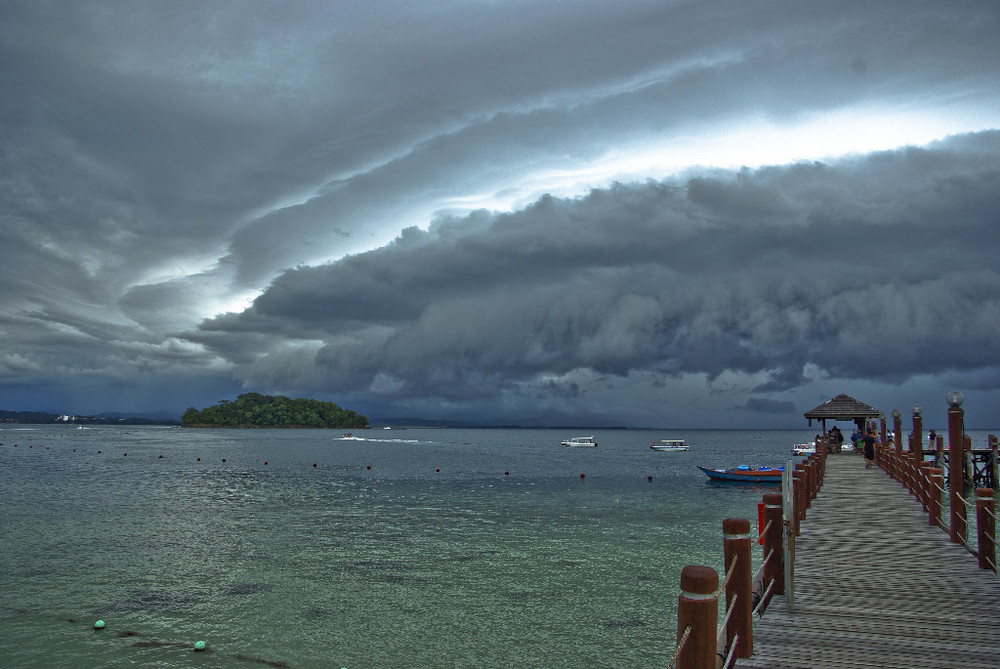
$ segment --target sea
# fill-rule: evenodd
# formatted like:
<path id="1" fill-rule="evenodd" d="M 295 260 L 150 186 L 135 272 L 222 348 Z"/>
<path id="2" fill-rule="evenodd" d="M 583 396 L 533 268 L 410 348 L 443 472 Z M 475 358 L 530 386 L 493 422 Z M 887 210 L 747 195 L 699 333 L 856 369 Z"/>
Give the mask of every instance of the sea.
<path id="1" fill-rule="evenodd" d="M 787 465 L 794 444 L 812 440 L 815 429 L 781 431 L 476 429 L 355 430 L 350 436 L 331 430 L 189 429 L 175 427 L 7 425 L 0 428 L 0 488 L 3 504 L 0 556 L 0 665 L 6 668 L 167 667 L 393 668 L 398 667 L 660 667 L 673 656 L 680 571 L 691 563 L 722 569 L 722 520 L 747 517 L 756 529 L 758 504 L 769 487 L 711 482 L 695 466 Z M 649 444 L 664 438 L 686 438 L 688 452 L 654 452 Z M 562 439 L 594 433 L 598 448 L 565 448 Z M 973 434 L 974 445 L 985 444 L 986 432 Z"/>

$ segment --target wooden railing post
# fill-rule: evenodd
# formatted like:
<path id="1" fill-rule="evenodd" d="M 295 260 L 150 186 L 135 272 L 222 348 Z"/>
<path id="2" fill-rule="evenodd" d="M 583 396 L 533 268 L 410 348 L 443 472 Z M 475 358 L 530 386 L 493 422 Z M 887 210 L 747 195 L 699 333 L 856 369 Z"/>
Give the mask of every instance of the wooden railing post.
<path id="1" fill-rule="evenodd" d="M 964 435 L 963 468 L 964 486 L 966 490 L 974 487 L 974 479 L 973 470 L 974 470 L 971 435 Z"/>
<path id="2" fill-rule="evenodd" d="M 998 439 L 996 435 L 988 435 L 988 444 L 990 451 L 990 456 L 989 469 L 992 484 L 994 488 L 1000 487 L 1000 479 L 997 478 L 1000 473 L 1000 458 L 998 458 L 998 450 L 1000 450 L 998 446 Z"/>
<path id="3" fill-rule="evenodd" d="M 806 460 L 806 469 L 808 477 L 808 487 L 809 491 L 808 500 L 809 500 L 808 505 L 811 509 L 811 501 L 816 498 L 818 491 L 818 465 L 816 460 L 811 455 L 810 458 Z"/>
<path id="4" fill-rule="evenodd" d="M 782 493 L 767 493 L 763 495 L 765 528 L 763 552 L 767 560 L 763 574 L 765 590 L 773 581 L 774 585 L 773 594 L 784 594 L 783 520 L 782 515 Z"/>
<path id="5" fill-rule="evenodd" d="M 792 473 L 793 523 L 793 532 L 797 537 L 800 532 L 800 523 L 805 517 L 805 505 L 804 500 L 805 492 L 804 473 L 798 464 Z"/>
<path id="6" fill-rule="evenodd" d="M 995 509 L 994 488 L 977 488 L 976 493 L 976 504 L 978 535 L 978 553 L 979 567 L 983 569 L 989 569 L 996 572 L 995 533 Z"/>
<path id="7" fill-rule="evenodd" d="M 930 525 L 939 525 L 940 521 L 942 505 L 943 470 L 940 468 L 931 468 L 928 473 L 929 477 L 928 521 Z"/>
<path id="8" fill-rule="evenodd" d="M 902 429 L 901 424 L 901 418 L 898 411 L 894 410 L 893 413 L 893 440 L 896 453 L 902 453 L 902 438 L 901 433 Z"/>
<path id="9" fill-rule="evenodd" d="M 727 650 L 732 646 L 734 639 L 738 637 L 734 657 L 742 658 L 749 657 L 752 653 L 752 586 L 750 520 L 732 517 L 723 521 L 724 545 L 724 562 L 727 574 L 732 571 L 726 586 L 726 610 L 733 608 L 727 626 Z"/>
<path id="10" fill-rule="evenodd" d="M 949 474 L 950 540 L 955 543 L 964 543 L 966 536 L 966 520 L 964 496 L 964 413 L 960 406 L 960 402 L 956 401 L 948 410 Z"/>
<path id="11" fill-rule="evenodd" d="M 925 513 L 929 510 L 930 490 L 930 481 L 929 472 L 933 467 L 933 463 L 929 462 L 921 462 L 919 471 L 920 491 L 920 500 L 922 505 L 922 509 Z"/>
<path id="12" fill-rule="evenodd" d="M 715 669 L 718 611 L 718 597 L 716 592 L 719 584 L 718 572 L 708 566 L 689 565 L 683 568 L 680 581 L 681 591 L 678 602 L 678 644 L 684 643 L 678 654 L 676 665 L 678 669 Z"/>

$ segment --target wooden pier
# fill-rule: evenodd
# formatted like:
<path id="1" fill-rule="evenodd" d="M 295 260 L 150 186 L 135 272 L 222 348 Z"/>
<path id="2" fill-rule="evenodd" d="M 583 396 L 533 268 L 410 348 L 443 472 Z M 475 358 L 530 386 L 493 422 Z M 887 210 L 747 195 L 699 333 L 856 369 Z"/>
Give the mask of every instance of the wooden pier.
<path id="1" fill-rule="evenodd" d="M 1000 668 L 1000 580 L 995 572 L 979 568 L 977 558 L 960 545 L 949 541 L 948 533 L 928 523 L 928 517 L 912 494 L 878 468 L 865 469 L 861 456 L 828 455 L 824 483 L 807 512 L 794 543 L 794 594 L 775 596 L 753 630 L 753 656 L 736 661 L 734 666 L 743 668 L 802 669 L 881 667 L 892 668 Z"/>

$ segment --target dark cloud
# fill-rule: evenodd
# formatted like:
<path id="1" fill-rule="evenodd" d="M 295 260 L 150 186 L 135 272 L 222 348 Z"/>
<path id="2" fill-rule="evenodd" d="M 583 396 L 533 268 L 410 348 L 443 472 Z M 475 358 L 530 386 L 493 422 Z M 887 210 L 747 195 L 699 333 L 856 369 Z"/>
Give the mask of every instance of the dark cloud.
<path id="1" fill-rule="evenodd" d="M 621 185 L 568 201 L 549 197 L 520 212 L 441 219 L 426 232 L 409 229 L 393 244 L 321 267 L 300 268 L 282 275 L 246 312 L 205 323 L 206 336 L 188 335 L 236 361 L 246 361 L 248 333 L 268 340 L 301 337 L 324 344 L 266 356 L 243 371 L 256 384 L 275 387 L 312 386 L 316 391 L 381 395 L 391 398 L 434 397 L 458 405 L 516 395 L 529 404 L 533 388 L 551 388 L 553 381 L 582 370 L 600 377 L 704 375 L 713 380 L 730 371 L 763 377 L 759 392 L 790 391 L 809 383 L 803 372 L 811 365 L 836 378 L 892 379 L 991 368 L 1000 355 L 1000 273 L 990 267 L 998 243 L 996 211 L 1000 211 L 1000 133 L 991 132 L 864 158 L 709 174 L 640 185 Z M 790 401 L 761 398 L 746 408 L 787 407 Z M 242 335 L 222 341 L 212 338 L 221 331 Z"/>
<path id="2" fill-rule="evenodd" d="M 267 2 L 254 4 L 61 2 L 0 3 L 0 380 L 0 399 L 66 397 L 68 411 L 104 410 L 141 398 L 179 410 L 230 389 L 344 394 L 374 410 L 467 413 L 522 414 L 530 400 L 540 416 L 595 416 L 598 406 L 629 405 L 636 421 L 660 421 L 663 404 L 683 396 L 722 397 L 716 406 L 747 406 L 745 394 L 791 393 L 844 378 L 901 379 L 917 364 L 929 375 L 950 368 L 983 387 L 992 387 L 974 351 L 993 352 L 981 333 L 992 320 L 995 136 L 971 132 L 997 128 L 1000 10 L 988 0 L 947 7 L 930 0 L 853 0 L 827 5 L 796 2 L 675 2 L 493 3 Z M 928 150 L 896 151 L 833 161 L 823 156 L 927 142 L 951 133 L 957 136 Z M 940 348 L 944 332 L 972 343 L 949 357 Z M 824 159 L 769 168 L 802 157 Z"/>

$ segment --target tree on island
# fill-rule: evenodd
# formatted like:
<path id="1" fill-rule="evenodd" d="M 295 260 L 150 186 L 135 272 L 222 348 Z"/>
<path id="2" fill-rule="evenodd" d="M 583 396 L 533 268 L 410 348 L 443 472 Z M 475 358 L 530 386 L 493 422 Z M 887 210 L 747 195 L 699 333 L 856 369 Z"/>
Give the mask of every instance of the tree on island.
<path id="1" fill-rule="evenodd" d="M 350 410 L 346 410 L 334 403 L 302 398 L 293 399 L 283 396 L 269 396 L 256 393 L 240 394 L 235 401 L 222 400 L 216 405 L 200 410 L 193 407 L 187 409 L 182 416 L 182 427 L 213 427 L 217 426 L 234 427 L 244 426 L 253 427 L 365 428 L 369 427 L 368 418 Z"/>

